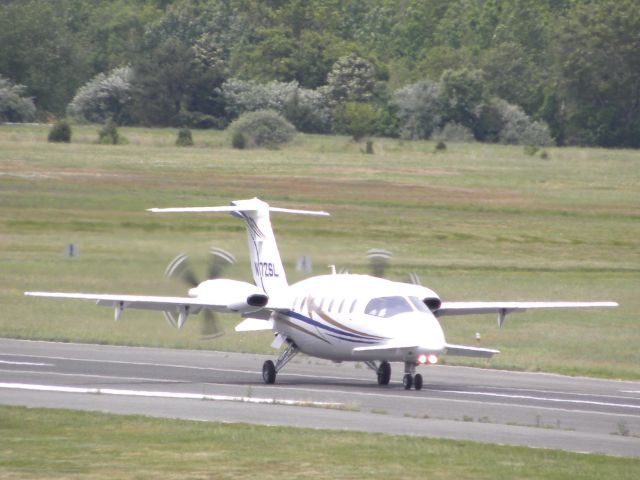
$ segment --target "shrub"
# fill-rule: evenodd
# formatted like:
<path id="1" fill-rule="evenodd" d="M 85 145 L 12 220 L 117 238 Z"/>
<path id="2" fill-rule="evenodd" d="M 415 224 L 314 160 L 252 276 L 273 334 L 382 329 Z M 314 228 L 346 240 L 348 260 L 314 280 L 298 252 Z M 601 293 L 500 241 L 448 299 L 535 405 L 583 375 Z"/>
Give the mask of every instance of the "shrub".
<path id="1" fill-rule="evenodd" d="M 247 113 L 241 116 L 229 126 L 232 137 L 232 143 L 241 134 L 246 138 L 245 146 L 249 148 L 254 147 L 260 147 L 275 148 L 292 140 L 296 132 L 295 127 L 284 118 L 276 112 L 272 110 L 259 110 L 259 111 Z"/>
<path id="2" fill-rule="evenodd" d="M 374 154 L 373 143 L 370 139 L 366 142 L 366 146 L 365 153 L 368 154 Z"/>
<path id="3" fill-rule="evenodd" d="M 462 125 L 451 122 L 453 123 L 448 123 L 442 128 L 434 131 L 432 139 L 443 143 L 447 141 L 454 143 L 469 143 L 475 140 L 473 133 L 470 129 Z"/>
<path id="4" fill-rule="evenodd" d="M 121 67 L 113 70 L 107 74 L 101 73 L 97 75 L 79 89 L 67 108 L 67 114 L 78 120 L 102 123 L 111 118 L 118 124 L 130 123 L 130 119 L 126 112 L 131 99 L 131 82 L 133 75 L 131 67 Z"/>
<path id="5" fill-rule="evenodd" d="M 443 151 L 447 149 L 446 143 L 442 140 L 440 140 L 436 143 L 435 150 L 436 152 L 441 151 Z"/>
<path id="6" fill-rule="evenodd" d="M 230 79 L 223 84 L 222 89 L 226 110 L 233 119 L 245 113 L 260 110 L 273 110 L 284 116 L 300 131 L 311 133 L 329 133 L 331 116 L 326 96 L 321 90 L 311 90 L 299 87 L 297 82 L 280 82 L 274 81 L 262 84 L 252 81 L 246 81 L 235 79 Z"/>
<path id="7" fill-rule="evenodd" d="M 319 90 L 310 90 L 297 88 L 287 99 L 281 112 L 289 122 L 295 126 L 296 130 L 307 133 L 330 133 L 331 119 L 330 109 L 325 95 Z"/>
<path id="8" fill-rule="evenodd" d="M 70 143 L 71 139 L 72 132 L 70 124 L 65 120 L 61 120 L 53 125 L 48 135 L 48 142 L 57 142 Z"/>
<path id="9" fill-rule="evenodd" d="M 337 133 L 349 134 L 353 137 L 354 141 L 359 141 L 366 136 L 372 134 L 376 131 L 380 117 L 380 113 L 373 104 L 357 102 L 347 102 L 339 106 L 336 110 L 334 124 Z"/>
<path id="10" fill-rule="evenodd" d="M 241 131 L 238 130 L 233 133 L 232 138 L 232 147 L 236 149 L 245 149 L 247 144 L 247 140 L 245 134 Z"/>
<path id="11" fill-rule="evenodd" d="M 495 99 L 494 104 L 502 118 L 503 126 L 498 135 L 499 142 L 505 144 L 544 146 L 553 146 L 554 142 L 549 132 L 549 128 L 544 122 L 534 121 L 527 115 L 521 107 L 509 103 L 500 99 Z"/>
<path id="12" fill-rule="evenodd" d="M 32 99 L 22 96 L 27 88 L 22 85 L 12 83 L 0 75 L 0 122 L 24 122 L 31 121 L 35 118 L 36 109 Z"/>
<path id="13" fill-rule="evenodd" d="M 183 128 L 178 131 L 176 142 L 176 146 L 184 147 L 193 146 L 194 142 L 193 143 L 192 132 L 187 128 Z"/>
<path id="14" fill-rule="evenodd" d="M 123 137 L 119 135 L 116 124 L 111 118 L 103 127 L 98 133 L 99 135 L 98 144 L 124 144 L 128 141 Z"/>
<path id="15" fill-rule="evenodd" d="M 428 80 L 425 80 L 403 87 L 395 91 L 391 100 L 391 105 L 397 109 L 395 113 L 400 122 L 401 137 L 413 140 L 429 138 L 436 127 L 440 124 L 444 108 L 440 84 Z"/>

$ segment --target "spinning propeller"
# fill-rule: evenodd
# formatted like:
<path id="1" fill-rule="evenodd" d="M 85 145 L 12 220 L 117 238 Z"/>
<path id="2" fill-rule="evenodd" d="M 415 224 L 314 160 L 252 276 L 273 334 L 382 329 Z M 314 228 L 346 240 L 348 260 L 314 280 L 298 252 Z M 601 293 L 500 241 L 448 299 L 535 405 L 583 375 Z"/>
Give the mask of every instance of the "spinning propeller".
<path id="1" fill-rule="evenodd" d="M 201 282 L 192 267 L 190 263 L 187 255 L 183 253 L 178 255 L 170 262 L 165 271 L 165 277 L 170 278 L 178 279 L 192 288 L 199 286 Z M 206 280 L 211 280 L 220 278 L 224 270 L 229 266 L 235 264 L 236 260 L 232 254 L 220 248 L 212 247 L 209 252 Z M 201 324 L 201 339 L 208 340 L 218 337 L 224 334 L 217 317 L 212 311 L 205 309 L 203 313 Z M 179 323 L 174 313 L 164 311 L 163 313 L 168 322 L 173 326 L 177 328 Z"/>
<path id="2" fill-rule="evenodd" d="M 390 263 L 391 258 L 393 256 L 391 252 L 383 249 L 370 249 L 367 253 L 367 258 L 369 259 L 370 263 L 371 274 L 376 277 L 381 278 L 385 278 L 386 271 Z M 419 276 L 414 272 L 409 272 L 405 281 L 405 283 L 409 283 L 417 285 L 422 285 Z"/>

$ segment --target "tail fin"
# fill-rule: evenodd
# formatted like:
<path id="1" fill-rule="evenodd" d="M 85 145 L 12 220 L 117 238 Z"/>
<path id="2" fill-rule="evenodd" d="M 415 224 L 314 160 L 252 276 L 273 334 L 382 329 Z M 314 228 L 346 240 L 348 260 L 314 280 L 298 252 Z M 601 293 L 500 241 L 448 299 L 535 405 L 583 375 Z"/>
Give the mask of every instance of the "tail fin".
<path id="1" fill-rule="evenodd" d="M 253 277 L 256 285 L 263 289 L 266 294 L 271 295 L 287 286 L 286 276 L 271 225 L 270 218 L 270 212 L 288 213 L 308 215 L 329 215 L 325 212 L 319 212 L 287 209 L 272 207 L 257 198 L 233 201 L 230 206 L 218 207 L 209 207 L 154 209 L 148 210 L 155 213 L 188 212 L 228 212 L 237 217 L 244 219 L 246 225 Z"/>

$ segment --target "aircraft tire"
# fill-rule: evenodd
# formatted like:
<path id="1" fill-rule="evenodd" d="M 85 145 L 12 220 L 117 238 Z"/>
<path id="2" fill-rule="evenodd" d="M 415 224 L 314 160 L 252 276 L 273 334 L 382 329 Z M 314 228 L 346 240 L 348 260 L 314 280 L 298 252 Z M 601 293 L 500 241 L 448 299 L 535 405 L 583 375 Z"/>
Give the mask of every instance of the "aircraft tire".
<path id="1" fill-rule="evenodd" d="M 416 391 L 418 391 L 422 389 L 423 383 L 423 378 L 421 374 L 416 374 L 414 378 L 414 387 Z"/>
<path id="2" fill-rule="evenodd" d="M 263 380 L 265 384 L 275 384 L 276 374 L 275 366 L 272 360 L 266 360 L 263 365 L 262 374 Z"/>
<path id="3" fill-rule="evenodd" d="M 377 373 L 377 380 L 379 385 L 388 385 L 390 381 L 391 373 L 391 366 L 387 361 L 383 361 L 378 368 Z"/>
<path id="4" fill-rule="evenodd" d="M 413 385 L 413 378 L 411 374 L 405 374 L 403 378 L 403 385 L 405 390 L 410 390 Z"/>

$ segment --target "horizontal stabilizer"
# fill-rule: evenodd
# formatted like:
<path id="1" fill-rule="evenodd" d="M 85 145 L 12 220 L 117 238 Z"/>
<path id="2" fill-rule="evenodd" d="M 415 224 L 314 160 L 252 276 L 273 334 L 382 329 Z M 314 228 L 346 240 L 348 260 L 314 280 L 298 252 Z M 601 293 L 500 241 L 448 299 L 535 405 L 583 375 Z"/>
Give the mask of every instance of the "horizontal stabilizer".
<path id="1" fill-rule="evenodd" d="M 248 212 L 258 210 L 261 206 L 249 204 L 245 204 L 243 205 L 233 205 L 225 206 L 203 207 L 153 208 L 147 210 L 153 213 L 206 213 L 227 212 L 231 213 L 238 212 Z M 284 213 L 304 215 L 321 216 L 329 216 L 330 214 L 324 211 L 313 211 L 294 209 L 290 209 L 268 206 L 269 212 L 280 213 Z"/>
<path id="2" fill-rule="evenodd" d="M 446 344 L 446 355 L 460 356 L 477 357 L 490 358 L 499 353 L 499 350 L 490 349 L 467 346 L 462 345 Z"/>
<path id="3" fill-rule="evenodd" d="M 236 333 L 237 332 L 266 331 L 269 331 L 273 329 L 273 320 L 266 320 L 255 318 L 248 318 L 238 324 L 235 328 Z"/>
<path id="4" fill-rule="evenodd" d="M 353 354 L 356 356 L 359 354 L 363 354 L 378 353 L 382 355 L 393 354 L 404 352 L 412 352 L 418 350 L 420 347 L 416 345 L 398 344 L 394 344 L 386 343 L 384 344 L 371 346 L 361 347 L 357 347 L 352 350 Z"/>

